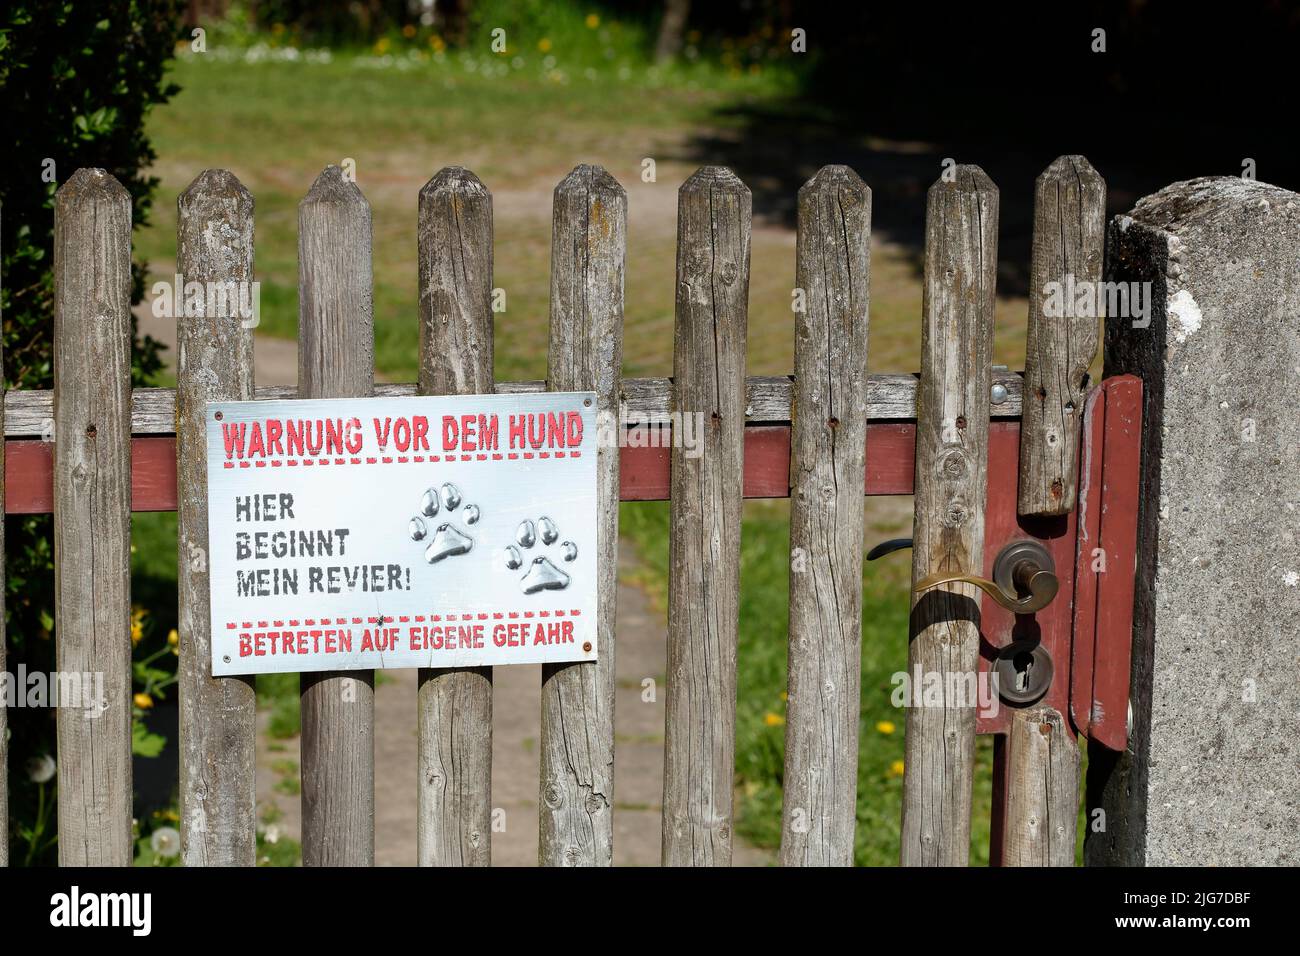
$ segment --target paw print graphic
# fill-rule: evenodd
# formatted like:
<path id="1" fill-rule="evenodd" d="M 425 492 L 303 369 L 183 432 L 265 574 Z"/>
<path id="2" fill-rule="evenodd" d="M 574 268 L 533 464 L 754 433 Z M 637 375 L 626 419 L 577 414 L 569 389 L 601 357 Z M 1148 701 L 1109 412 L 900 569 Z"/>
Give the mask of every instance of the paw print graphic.
<path id="1" fill-rule="evenodd" d="M 421 498 L 419 514 L 411 518 L 408 531 L 412 540 L 419 543 L 429 539 L 424 553 L 428 564 L 435 564 L 451 557 L 466 554 L 473 548 L 474 540 L 468 530 L 479 521 L 480 511 L 477 505 L 467 503 L 462 507 L 462 494 L 454 484 L 444 483 L 440 488 L 430 487 Z M 439 517 L 441 521 L 433 529 L 431 539 L 429 529 Z"/>
<path id="2" fill-rule="evenodd" d="M 537 544 L 539 537 L 543 548 L 548 549 L 566 563 L 574 561 L 577 556 L 577 546 L 571 541 L 565 541 L 560 544 L 557 551 L 553 548 L 561 535 L 556 525 L 549 517 L 539 517 L 536 522 L 525 520 L 516 528 L 515 543 L 505 549 L 505 563 L 508 570 L 518 570 L 528 564 L 527 570 L 518 580 L 524 594 L 532 594 L 545 590 L 562 590 L 570 586 L 571 576 L 562 570 L 545 553 L 534 556 L 528 561 L 527 556 Z"/>

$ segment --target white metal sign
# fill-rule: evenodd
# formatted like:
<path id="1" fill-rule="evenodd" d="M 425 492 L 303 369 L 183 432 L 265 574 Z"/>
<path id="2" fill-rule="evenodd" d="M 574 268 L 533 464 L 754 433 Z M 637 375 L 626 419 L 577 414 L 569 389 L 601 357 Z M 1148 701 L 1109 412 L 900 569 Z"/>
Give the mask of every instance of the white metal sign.
<path id="1" fill-rule="evenodd" d="M 208 494 L 213 675 L 406 667 L 443 667 L 596 660 L 596 426 L 593 393 L 536 394 L 211 403 L 207 410 Z"/>

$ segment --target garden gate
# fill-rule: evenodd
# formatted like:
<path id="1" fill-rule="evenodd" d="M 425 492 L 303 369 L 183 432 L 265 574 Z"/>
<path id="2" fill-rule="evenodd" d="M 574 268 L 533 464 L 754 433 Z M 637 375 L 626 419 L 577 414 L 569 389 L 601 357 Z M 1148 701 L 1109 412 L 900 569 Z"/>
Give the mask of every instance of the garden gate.
<path id="1" fill-rule="evenodd" d="M 704 413 L 702 455 L 659 446 L 600 449 L 600 660 L 545 667 L 541 711 L 540 862 L 595 865 L 612 863 L 614 642 L 618 500 L 671 499 L 671 542 L 662 860 L 667 864 L 729 864 L 731 853 L 741 503 L 744 497 L 792 497 L 788 707 L 782 864 L 852 863 L 858 746 L 864 493 L 916 494 L 910 662 L 918 703 L 907 710 L 902 863 L 966 864 L 976 733 L 996 733 L 993 860 L 1006 864 L 1073 864 L 1079 779 L 1076 733 L 1114 750 L 1125 747 L 1141 382 L 1122 376 L 1087 390 L 1087 371 L 1097 346 L 1096 314 L 1048 316 L 1043 289 L 1101 279 L 1105 183 L 1079 156 L 1058 158 L 1037 181 L 1027 358 L 1024 376 L 990 367 L 997 254 L 998 190 L 977 166 L 952 167 L 928 192 L 921 375 L 867 375 L 871 192 L 849 168 L 826 166 L 799 191 L 794 376 L 745 377 L 751 217 L 750 190 L 727 168 L 700 168 L 679 190 L 674 378 L 621 378 L 627 196 L 604 169 L 580 165 L 555 189 L 548 381 L 493 382 L 492 195 L 469 170 L 446 167 L 419 192 L 419 383 L 374 385 L 370 206 L 336 166 L 325 169 L 300 205 L 299 389 L 254 388 L 252 331 L 230 315 L 178 319 L 178 388 L 130 388 L 130 196 L 103 170 L 80 169 L 57 193 L 55 216 L 55 389 L 4 396 L 5 513 L 54 513 L 59 669 L 103 672 L 106 698 L 98 720 L 71 708 L 58 711 L 59 855 L 62 865 L 131 863 L 130 511 L 178 510 L 182 858 L 189 865 L 251 865 L 255 860 L 253 679 L 210 677 L 204 412 L 207 401 L 594 389 L 601 409 L 652 424 L 680 411 Z M 490 863 L 491 669 L 422 670 L 419 689 L 419 862 L 425 866 Z M 302 675 L 303 861 L 311 866 L 373 863 L 373 674 Z M 238 283 L 253 279 L 253 198 L 230 172 L 208 169 L 178 199 L 177 271 L 189 282 Z M 1015 703 L 981 712 L 971 690 L 992 668 Z M 355 680 L 355 700 L 344 702 L 343 680 Z"/>

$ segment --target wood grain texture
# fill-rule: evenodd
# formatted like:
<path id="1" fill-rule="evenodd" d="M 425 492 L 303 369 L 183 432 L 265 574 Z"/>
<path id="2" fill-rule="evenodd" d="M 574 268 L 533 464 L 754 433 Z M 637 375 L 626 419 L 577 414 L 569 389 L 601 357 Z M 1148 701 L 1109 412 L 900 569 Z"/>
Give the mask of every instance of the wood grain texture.
<path id="1" fill-rule="evenodd" d="M 373 393 L 372 231 L 370 207 L 356 184 L 347 180 L 339 167 L 329 166 L 321 173 L 299 206 L 299 395 L 303 398 L 370 397 Z M 374 671 L 359 671 L 301 674 L 303 863 L 308 866 L 368 866 L 374 863 Z"/>
<path id="2" fill-rule="evenodd" d="M 209 542 L 207 486 L 206 402 L 251 400 L 254 391 L 252 326 L 231 307 L 222 314 L 188 316 L 177 306 L 177 475 L 180 789 L 182 859 L 187 866 L 254 866 L 256 857 L 255 782 L 255 698 L 253 677 L 211 677 Z M 236 177 L 226 170 L 208 169 L 178 196 L 177 271 L 185 282 L 246 283 L 253 282 L 254 235 L 253 198 Z"/>
<path id="3" fill-rule="evenodd" d="M 732 855 L 738 601 L 747 314 L 750 269 L 751 197 L 749 189 L 726 167 L 702 167 L 680 187 L 678 201 L 674 366 L 674 410 L 681 414 L 702 416 L 701 446 L 689 457 L 680 446 L 671 451 L 670 554 L 662 857 L 664 865 L 730 865 Z"/>
<path id="4" fill-rule="evenodd" d="M 1062 515 L 1072 510 L 1076 501 L 1081 417 L 1088 381 L 1088 369 L 1098 345 L 1099 306 L 1075 310 L 1076 292 L 1089 285 L 1099 291 L 1103 261 L 1106 190 L 1104 180 L 1083 156 L 1060 156 L 1036 179 L 1025 372 L 1025 396 L 1019 472 L 1018 513 L 1022 515 Z M 1048 315 L 1053 303 L 1070 307 L 1063 314 Z M 1062 294 L 1050 296 L 1053 283 Z"/>
<path id="5" fill-rule="evenodd" d="M 101 169 L 80 169 L 57 191 L 55 204 L 54 467 L 55 638 L 58 670 L 66 673 L 103 674 L 103 696 L 98 708 L 62 707 L 57 708 L 59 861 L 62 866 L 129 866 L 132 862 L 130 511 L 131 198 L 117 180 Z"/>
<path id="6" fill-rule="evenodd" d="M 1013 715 L 1007 745 L 1008 776 L 1002 866 L 1074 866 L 1075 848 L 1079 802 L 1080 754 L 1072 730 L 1059 712 L 1049 706 L 1016 710 Z"/>
<path id="7" fill-rule="evenodd" d="M 915 418 L 916 374 L 872 373 L 866 377 L 866 418 L 872 421 L 907 421 Z M 789 422 L 793 389 L 793 376 L 749 376 L 746 381 L 746 419 L 748 424 Z M 672 379 L 660 378 L 624 378 L 620 385 L 620 409 L 632 421 L 651 419 L 666 420 L 672 405 Z M 5 438 L 40 437 L 43 423 L 52 416 L 52 393 L 48 390 L 10 391 L 5 397 Z M 175 394 L 170 388 L 135 388 L 132 397 L 132 426 L 134 435 L 171 435 L 175 428 Z M 1018 418 L 1021 413 L 1021 374 L 996 369 L 991 381 L 1008 388 L 1007 401 L 989 408 L 994 418 Z M 496 394 L 525 394 L 546 391 L 545 380 L 496 383 Z M 297 397 L 297 387 L 263 386 L 255 388 L 254 400 L 283 400 Z M 384 383 L 375 385 L 375 396 L 402 397 L 417 394 L 417 385 L 410 383 Z"/>
<path id="8" fill-rule="evenodd" d="M 620 470 L 620 448 L 610 444 L 597 449 L 597 567 L 598 620 L 597 661 L 543 665 L 539 797 L 540 819 L 539 864 L 546 865 L 611 866 L 613 859 L 615 654 Z M 579 165 L 554 190 L 548 380 L 551 391 L 596 391 L 596 414 L 612 421 L 618 416 L 622 352 L 627 203 L 624 188 L 603 168 Z"/>
<path id="9" fill-rule="evenodd" d="M 805 292 L 805 310 L 795 314 L 795 373 L 790 465 L 791 510 L 790 525 L 791 562 L 788 661 L 788 688 L 781 857 L 782 865 L 853 865 L 860 701 L 863 528 L 867 422 L 865 397 L 868 338 L 871 192 L 854 171 L 844 166 L 825 166 L 799 190 L 795 286 Z"/>
<path id="10" fill-rule="evenodd" d="M 917 403 L 913 584 L 934 572 L 982 573 L 988 449 L 990 371 L 997 255 L 998 190 L 978 166 L 958 166 L 951 182 L 942 177 L 928 192 L 923 293 L 922 368 Z M 903 865 L 964 865 L 968 863 L 976 716 L 973 689 L 979 664 L 979 593 L 973 585 L 953 584 L 913 594 L 908 661 L 909 675 L 940 675 L 944 686 L 944 706 L 911 707 L 907 710 L 903 810 L 900 859 Z"/>
<path id="11" fill-rule="evenodd" d="M 491 194 L 473 173 L 461 167 L 445 167 L 424 186 L 419 195 L 418 230 L 420 345 L 419 394 L 493 394 L 493 243 Z M 488 866 L 491 861 L 492 668 L 420 669 L 418 699 L 418 794 L 417 861 L 422 866 Z"/>

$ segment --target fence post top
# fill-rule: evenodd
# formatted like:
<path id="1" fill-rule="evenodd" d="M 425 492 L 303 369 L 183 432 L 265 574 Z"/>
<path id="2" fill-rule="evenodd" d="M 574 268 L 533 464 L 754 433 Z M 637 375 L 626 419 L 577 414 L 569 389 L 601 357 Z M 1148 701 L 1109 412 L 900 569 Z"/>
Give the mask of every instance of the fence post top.
<path id="1" fill-rule="evenodd" d="M 750 190 L 730 168 L 723 166 L 702 166 L 683 182 L 678 193 L 700 192 L 718 190 L 742 194 L 748 198 Z"/>
<path id="2" fill-rule="evenodd" d="M 870 197 L 871 190 L 855 170 L 844 164 L 830 164 L 822 167 L 800 187 L 799 192 L 801 196 L 806 192 L 810 193 L 831 190 L 847 189 L 860 199 Z"/>
<path id="3" fill-rule="evenodd" d="M 947 192 L 990 193 L 996 196 L 999 191 L 996 185 L 980 166 L 973 164 L 959 164 L 949 170 L 947 168 L 930 188 L 929 193 L 930 197 Z"/>
<path id="4" fill-rule="evenodd" d="M 178 209 L 183 209 L 186 205 L 204 199 L 233 199 L 240 203 L 246 202 L 251 206 L 253 199 L 252 195 L 237 177 L 228 170 L 209 168 L 198 174 L 188 187 L 177 196 Z"/>
<path id="5" fill-rule="evenodd" d="M 299 207 L 320 204 L 356 205 L 369 209 L 368 202 L 355 182 L 347 178 L 340 167 L 336 165 L 328 165 L 316 179 L 307 194 L 301 202 Z"/>
<path id="6" fill-rule="evenodd" d="M 1040 185 L 1047 181 L 1073 177 L 1078 179 L 1084 185 L 1104 187 L 1104 179 L 1082 154 L 1066 154 L 1058 157 L 1050 163 L 1038 177 L 1036 183 Z"/>
<path id="7" fill-rule="evenodd" d="M 480 195 L 490 198 L 490 192 L 473 171 L 458 165 L 444 166 L 420 190 L 420 197 L 442 193 L 462 193 Z"/>
<path id="8" fill-rule="evenodd" d="M 570 193 L 585 193 L 591 191 L 606 191 L 625 198 L 626 193 L 621 183 L 602 166 L 590 164 L 579 164 L 558 183 L 555 189 L 555 196 Z"/>
<path id="9" fill-rule="evenodd" d="M 115 177 L 102 168 L 83 167 L 76 170 L 73 174 L 56 192 L 56 204 L 62 205 L 86 199 L 93 201 L 98 198 L 113 200 L 124 200 L 129 204 L 131 200 L 130 194 Z"/>

